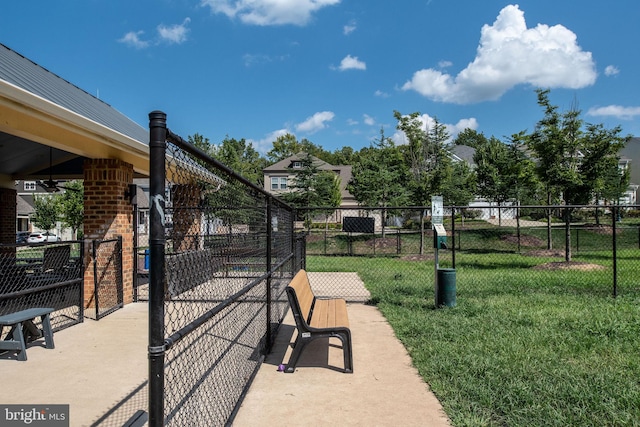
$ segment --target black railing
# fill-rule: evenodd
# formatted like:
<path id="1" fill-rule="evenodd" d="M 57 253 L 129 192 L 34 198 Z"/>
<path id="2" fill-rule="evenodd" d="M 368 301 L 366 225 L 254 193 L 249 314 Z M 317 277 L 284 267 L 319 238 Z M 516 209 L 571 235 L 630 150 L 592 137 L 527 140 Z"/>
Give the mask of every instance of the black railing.
<path id="1" fill-rule="evenodd" d="M 55 309 L 51 316 L 52 330 L 58 330 L 82 322 L 84 318 L 83 293 L 83 251 L 84 243 L 80 241 L 65 241 L 65 242 L 24 245 L 1 245 L 0 250 L 0 315 L 7 314 L 29 308 L 40 307 L 51 307 Z M 0 340 L 5 337 L 0 335 Z"/>

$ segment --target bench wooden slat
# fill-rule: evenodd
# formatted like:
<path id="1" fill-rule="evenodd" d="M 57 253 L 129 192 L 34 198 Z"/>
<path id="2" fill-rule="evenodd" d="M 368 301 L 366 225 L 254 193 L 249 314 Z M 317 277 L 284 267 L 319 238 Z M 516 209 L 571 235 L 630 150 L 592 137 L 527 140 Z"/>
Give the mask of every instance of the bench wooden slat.
<path id="1" fill-rule="evenodd" d="M 308 343 L 317 338 L 328 338 L 335 337 L 342 341 L 345 373 L 353 373 L 353 367 L 351 337 L 349 326 L 346 301 L 338 298 L 324 299 L 316 298 L 311 288 L 306 271 L 301 269 L 294 277 L 287 288 L 287 293 L 298 331 L 296 342 L 285 371 L 290 373 L 295 371 L 295 366 L 302 351 Z"/>
<path id="2" fill-rule="evenodd" d="M 335 319 L 334 321 L 336 326 L 340 326 L 348 328 L 349 327 L 349 323 L 347 315 L 346 302 L 345 300 L 335 300 L 336 307 L 335 312 Z"/>

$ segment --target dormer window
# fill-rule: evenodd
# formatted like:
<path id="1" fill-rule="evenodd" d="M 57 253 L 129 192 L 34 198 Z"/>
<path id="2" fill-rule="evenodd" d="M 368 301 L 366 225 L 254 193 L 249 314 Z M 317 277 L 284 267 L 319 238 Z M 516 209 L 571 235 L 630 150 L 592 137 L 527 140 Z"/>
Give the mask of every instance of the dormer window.
<path id="1" fill-rule="evenodd" d="M 292 161 L 292 168 L 297 169 L 301 169 L 302 167 L 302 162 L 298 161 L 294 161 L 293 163 Z"/>
<path id="2" fill-rule="evenodd" d="M 36 189 L 36 182 L 34 181 L 24 181 L 24 190 L 27 191 L 35 191 Z"/>

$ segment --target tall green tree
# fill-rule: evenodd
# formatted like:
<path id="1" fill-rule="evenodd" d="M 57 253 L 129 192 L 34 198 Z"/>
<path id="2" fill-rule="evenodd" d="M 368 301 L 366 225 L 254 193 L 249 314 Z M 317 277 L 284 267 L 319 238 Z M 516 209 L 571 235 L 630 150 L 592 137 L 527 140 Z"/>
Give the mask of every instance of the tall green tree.
<path id="1" fill-rule="evenodd" d="M 37 227 L 43 230 L 50 231 L 54 229 L 59 218 L 59 195 L 55 194 L 40 195 L 36 194 L 34 197 L 34 212 L 31 220 Z"/>
<path id="2" fill-rule="evenodd" d="M 408 169 L 401 152 L 391 139 L 385 136 L 384 129 L 381 128 L 379 139 L 373 141 L 369 148 L 361 150 L 358 162 L 353 165 L 352 176 L 347 188 L 361 206 L 378 207 L 382 208 L 382 225 L 383 239 L 385 234 L 385 222 L 389 206 L 406 206 L 409 199 L 409 193 L 406 187 L 408 174 Z"/>
<path id="3" fill-rule="evenodd" d="M 263 169 L 267 166 L 267 162 L 254 147 L 252 143 L 248 142 L 244 139 L 237 140 L 227 136 L 221 143 L 212 149 L 212 157 L 219 161 L 237 173 L 262 188 L 264 179 Z"/>
<path id="4" fill-rule="evenodd" d="M 340 184 L 333 172 L 320 170 L 319 161 L 315 157 L 308 153 L 304 153 L 300 159 L 300 168 L 290 169 L 293 177 L 289 192 L 283 194 L 282 197 L 287 203 L 299 208 L 304 208 L 304 220 L 305 224 L 309 229 L 314 215 L 323 212 L 314 208 L 330 206 L 338 206 L 340 198 L 339 191 Z"/>
<path id="5" fill-rule="evenodd" d="M 432 126 L 427 126 L 422 120 L 418 111 L 408 115 L 404 115 L 397 111 L 393 111 L 397 122 L 396 128 L 404 133 L 408 141 L 407 145 L 403 147 L 405 151 L 410 173 L 410 179 L 408 184 L 411 194 L 411 200 L 413 204 L 421 206 L 430 206 L 432 195 L 440 195 L 444 193 L 445 186 L 452 174 L 452 162 L 450 152 L 447 146 L 449 136 L 445 126 L 436 119 Z M 424 216 L 421 212 L 420 221 L 421 227 L 420 254 L 424 253 L 425 242 L 424 235 Z"/>
<path id="6" fill-rule="evenodd" d="M 583 160 L 580 171 L 589 187 L 593 198 L 598 205 L 601 200 L 617 204 L 626 191 L 630 178 L 629 169 L 620 169 L 619 164 L 619 152 L 626 144 L 630 137 L 621 137 L 621 130 L 619 126 L 612 129 L 605 129 L 602 124 L 588 124 L 584 136 Z M 600 223 L 599 209 L 596 209 L 596 224 Z"/>
<path id="7" fill-rule="evenodd" d="M 331 171 L 321 170 L 315 177 L 314 187 L 317 194 L 317 203 L 323 208 L 322 211 L 325 217 L 325 228 L 328 228 L 328 222 L 329 218 L 342 203 L 341 185 L 341 181 L 339 176 Z"/>
<path id="8" fill-rule="evenodd" d="M 475 172 L 467 162 L 462 161 L 452 163 L 452 170 L 450 178 L 445 184 L 442 191 L 443 199 L 447 204 L 457 206 L 465 206 L 475 199 L 476 193 L 476 182 L 477 178 Z"/>
<path id="9" fill-rule="evenodd" d="M 535 130 L 527 139 L 527 146 L 532 152 L 537 163 L 537 173 L 547 195 L 547 203 L 551 204 L 554 200 L 560 200 L 568 207 L 563 210 L 567 222 L 571 214 L 569 206 L 592 202 L 598 192 L 605 187 L 601 178 L 606 170 L 613 171 L 613 162 L 617 163 L 617 153 L 627 140 L 620 136 L 620 127 L 607 131 L 601 126 L 588 125 L 586 131 L 583 128 L 583 121 L 580 117 L 581 112 L 575 107 L 564 113 L 560 113 L 557 106 L 552 105 L 549 99 L 549 90 L 537 90 L 538 104 L 544 109 L 544 116 L 537 124 Z M 567 227 L 565 237 L 565 261 L 571 261 L 570 227 Z M 547 219 L 548 223 L 548 247 L 551 248 L 550 226 L 551 222 L 551 212 L 549 211 Z"/>
<path id="10" fill-rule="evenodd" d="M 209 139 L 200 134 L 196 133 L 196 134 L 188 136 L 187 141 L 195 146 L 204 152 L 211 156 L 213 153 L 213 146 Z"/>
<path id="11" fill-rule="evenodd" d="M 466 128 L 456 136 L 456 137 L 453 141 L 453 145 L 464 145 L 475 148 L 482 145 L 486 144 L 487 140 L 484 134 L 473 129 Z"/>
<path id="12" fill-rule="evenodd" d="M 66 190 L 60 194 L 58 204 L 61 222 L 66 227 L 71 228 L 73 237 L 73 239 L 78 239 L 78 230 L 80 230 L 84 221 L 84 191 L 83 182 L 75 180 L 64 183 Z"/>

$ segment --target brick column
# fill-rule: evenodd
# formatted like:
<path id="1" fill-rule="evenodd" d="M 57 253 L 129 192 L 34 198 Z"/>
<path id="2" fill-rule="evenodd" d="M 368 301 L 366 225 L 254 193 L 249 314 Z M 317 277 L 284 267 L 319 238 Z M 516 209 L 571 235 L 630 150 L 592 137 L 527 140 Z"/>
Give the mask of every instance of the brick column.
<path id="1" fill-rule="evenodd" d="M 190 251 L 202 249 L 203 242 L 200 236 L 201 232 L 202 212 L 200 207 L 201 197 L 201 190 L 196 186 L 187 184 L 173 185 L 171 194 L 173 209 L 173 233 L 172 238 L 174 251 L 179 252 Z"/>
<path id="2" fill-rule="evenodd" d="M 5 244 L 15 244 L 16 233 L 17 209 L 17 191 L 14 189 L 0 188 L 0 243 Z M 15 255 L 16 249 L 15 247 L 6 247 L 2 249 L 1 253 L 6 256 Z"/>
<path id="3" fill-rule="evenodd" d="M 133 207 L 125 194 L 133 180 L 133 165 L 114 159 L 87 159 L 84 164 L 84 235 L 86 243 L 84 260 L 86 267 L 84 274 L 85 293 L 84 298 L 85 307 L 93 307 L 94 293 L 94 274 L 91 256 L 91 240 L 108 240 L 122 236 L 123 298 L 125 304 L 133 302 L 133 282 L 134 278 L 133 263 Z"/>

